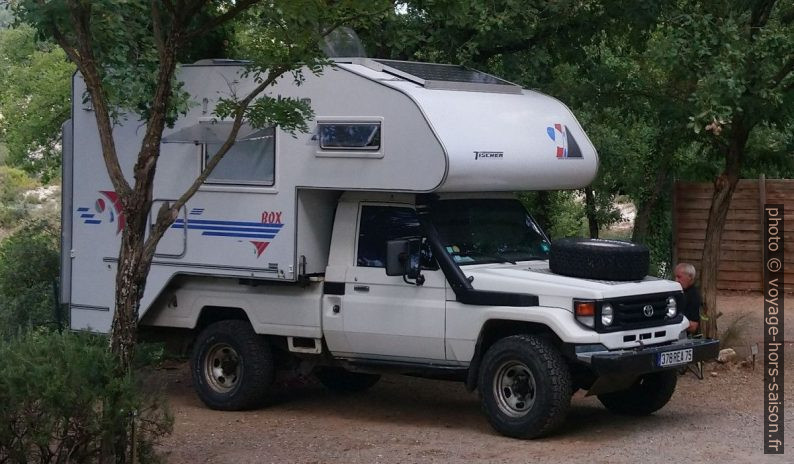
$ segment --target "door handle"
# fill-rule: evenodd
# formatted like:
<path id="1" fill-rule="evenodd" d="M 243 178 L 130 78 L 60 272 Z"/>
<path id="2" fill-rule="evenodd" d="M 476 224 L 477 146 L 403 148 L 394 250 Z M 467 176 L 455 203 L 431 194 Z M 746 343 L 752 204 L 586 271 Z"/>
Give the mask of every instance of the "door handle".
<path id="1" fill-rule="evenodd" d="M 354 291 L 361 292 L 369 292 L 369 286 L 363 285 L 356 285 L 353 287 Z"/>

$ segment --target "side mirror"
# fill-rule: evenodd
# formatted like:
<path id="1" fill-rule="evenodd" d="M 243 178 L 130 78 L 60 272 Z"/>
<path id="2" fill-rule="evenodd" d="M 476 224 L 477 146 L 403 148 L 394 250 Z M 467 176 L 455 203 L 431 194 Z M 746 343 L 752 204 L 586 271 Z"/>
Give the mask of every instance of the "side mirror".
<path id="1" fill-rule="evenodd" d="M 403 276 L 404 280 L 408 283 L 421 286 L 424 282 L 424 278 L 421 274 L 420 263 L 420 258 L 421 238 L 407 238 L 387 241 L 386 266 L 386 274 L 390 276 Z M 408 279 L 415 279 L 415 282 L 408 281 Z"/>

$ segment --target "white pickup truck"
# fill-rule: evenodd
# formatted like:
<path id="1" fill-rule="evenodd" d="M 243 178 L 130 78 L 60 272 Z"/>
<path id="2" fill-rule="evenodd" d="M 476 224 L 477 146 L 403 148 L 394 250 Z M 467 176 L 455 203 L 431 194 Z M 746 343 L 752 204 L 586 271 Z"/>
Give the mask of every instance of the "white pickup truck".
<path id="1" fill-rule="evenodd" d="M 647 276 L 648 249 L 625 242 L 577 239 L 550 241 L 512 192 L 582 187 L 592 181 L 598 166 L 597 153 L 571 112 L 557 100 L 477 71 L 457 66 L 355 58 L 338 62 L 319 77 L 308 73 L 300 86 L 284 78 L 271 93 L 309 99 L 316 114 L 309 134 L 285 135 L 277 128 L 242 130 L 236 145 L 193 198 L 160 243 L 141 304 L 141 331 L 188 337 L 192 346 L 192 370 L 196 393 L 210 408 L 236 410 L 257 407 L 267 395 L 278 368 L 313 372 L 325 386 L 337 390 L 362 390 L 374 385 L 383 372 L 462 380 L 470 390 L 478 390 L 491 425 L 503 435 L 526 438 L 544 436 L 564 421 L 573 391 L 585 388 L 612 411 L 647 415 L 666 405 L 674 391 L 678 366 L 716 356 L 717 340 L 687 340 L 679 284 Z M 69 306 L 72 329 L 108 332 L 112 318 L 114 275 L 124 218 L 104 168 L 92 110 L 83 100 L 84 83 L 75 75 L 72 118 L 64 128 L 62 303 Z M 242 93 L 255 83 L 244 75 L 244 64 L 224 61 L 183 66 L 180 78 L 197 103 L 165 136 L 155 186 L 155 206 L 178 197 L 228 131 L 227 123 L 211 119 L 214 106 L 224 91 Z M 114 131 L 124 171 L 130 178 L 142 132 L 132 115 Z"/>

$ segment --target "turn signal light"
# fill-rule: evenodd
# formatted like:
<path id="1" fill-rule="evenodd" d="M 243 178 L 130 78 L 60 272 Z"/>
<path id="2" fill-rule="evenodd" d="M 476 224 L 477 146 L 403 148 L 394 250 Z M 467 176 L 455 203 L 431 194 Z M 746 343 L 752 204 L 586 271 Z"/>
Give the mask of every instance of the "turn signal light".
<path id="1" fill-rule="evenodd" d="M 575 315 L 578 317 L 591 317 L 595 316 L 595 302 L 589 301 L 578 301 L 574 303 L 575 311 Z"/>

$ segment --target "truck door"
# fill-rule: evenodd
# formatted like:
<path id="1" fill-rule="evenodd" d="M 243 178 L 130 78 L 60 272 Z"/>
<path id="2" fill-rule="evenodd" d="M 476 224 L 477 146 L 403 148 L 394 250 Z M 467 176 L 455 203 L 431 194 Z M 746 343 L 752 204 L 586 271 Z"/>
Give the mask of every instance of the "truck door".
<path id="1" fill-rule="evenodd" d="M 386 241 L 399 238 L 421 236 L 422 232 L 415 210 L 405 205 L 363 204 L 359 208 L 355 263 L 346 272 L 345 293 L 342 297 L 341 309 L 345 336 L 349 343 L 349 347 L 354 357 L 410 362 L 430 359 L 445 360 L 444 338 L 445 328 L 445 279 L 442 272 L 431 262 L 425 263 L 423 273 L 426 279 L 423 287 L 406 283 L 401 276 L 387 276 L 385 271 Z"/>

